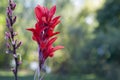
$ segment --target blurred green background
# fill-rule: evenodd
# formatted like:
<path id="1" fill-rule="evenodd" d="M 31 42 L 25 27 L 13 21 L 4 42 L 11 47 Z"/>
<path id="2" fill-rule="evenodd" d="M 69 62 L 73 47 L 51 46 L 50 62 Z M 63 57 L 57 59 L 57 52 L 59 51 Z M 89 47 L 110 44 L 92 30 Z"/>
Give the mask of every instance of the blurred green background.
<path id="1" fill-rule="evenodd" d="M 23 45 L 18 49 L 20 50 L 16 51 L 22 55 L 22 65 L 20 66 L 20 70 L 19 75 L 20 79 L 18 80 L 33 80 L 34 72 L 35 69 L 37 64 L 37 44 L 31 38 L 31 33 L 25 30 L 27 28 L 33 27 L 36 22 L 34 12 L 34 7 L 38 4 L 46 6 L 50 8 L 51 6 L 56 4 L 57 8 L 56 16 L 57 15 L 61 15 L 61 22 L 57 28 L 56 27 L 56 31 L 60 31 L 61 33 L 58 39 L 55 43 L 55 45 L 59 45 L 60 44 L 66 47 L 65 48 L 65 49 L 55 52 L 55 56 L 53 58 L 49 58 L 46 62 L 46 63 L 48 67 L 48 71 L 49 73 L 45 76 L 45 80 L 120 80 L 120 0 L 14 0 L 17 4 L 17 6 L 14 13 L 17 17 L 17 21 L 14 26 L 14 28 L 18 33 L 18 34 L 17 38 L 23 42 Z M 13 63 L 13 61 L 11 55 L 8 55 L 4 52 L 6 51 L 4 35 L 5 31 L 7 31 L 6 25 L 5 21 L 6 15 L 5 11 L 8 3 L 7 0 L 1 0 L 0 3 L 0 80 L 13 80 L 13 75 L 10 69 Z"/>

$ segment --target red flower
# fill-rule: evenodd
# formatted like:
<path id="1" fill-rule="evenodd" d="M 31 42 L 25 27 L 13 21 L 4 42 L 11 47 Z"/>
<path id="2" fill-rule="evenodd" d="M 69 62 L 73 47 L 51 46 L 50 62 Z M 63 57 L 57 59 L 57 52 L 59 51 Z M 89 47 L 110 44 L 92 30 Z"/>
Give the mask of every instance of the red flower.
<path id="1" fill-rule="evenodd" d="M 54 30 L 56 26 L 56 25 L 60 23 L 60 19 L 59 21 L 60 16 L 54 17 L 55 12 L 56 10 L 56 6 L 53 6 L 50 10 L 45 7 L 38 5 L 35 9 L 35 13 L 37 21 L 36 25 L 35 23 L 35 28 L 30 28 L 26 30 L 32 31 L 33 34 L 32 39 L 36 41 L 38 43 L 39 47 L 39 55 L 41 59 L 42 57 L 42 60 L 46 60 L 46 59 L 49 55 L 51 58 L 54 54 L 54 53 L 56 50 L 64 48 L 63 46 L 59 46 L 53 47 L 53 44 L 57 38 L 56 36 L 55 38 L 55 35 L 61 33 L 59 32 L 54 32 Z"/>

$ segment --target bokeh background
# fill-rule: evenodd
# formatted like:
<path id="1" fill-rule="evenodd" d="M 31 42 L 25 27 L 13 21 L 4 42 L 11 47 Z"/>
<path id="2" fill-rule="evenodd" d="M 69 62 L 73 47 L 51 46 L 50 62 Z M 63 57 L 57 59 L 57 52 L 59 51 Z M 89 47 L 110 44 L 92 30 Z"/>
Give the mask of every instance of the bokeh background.
<path id="1" fill-rule="evenodd" d="M 27 28 L 33 27 L 36 22 L 34 12 L 34 7 L 38 4 L 46 6 L 49 8 L 54 5 L 58 6 L 57 7 L 56 15 L 61 15 L 61 22 L 57 28 L 56 27 L 56 31 L 60 31 L 62 33 L 59 36 L 58 40 L 56 41 L 54 45 L 56 45 L 60 44 L 66 47 L 65 48 L 56 52 L 53 58 L 49 58 L 46 62 L 48 72 L 46 76 L 45 75 L 45 80 L 120 80 L 120 0 L 14 0 L 17 4 L 17 6 L 14 13 L 17 17 L 17 21 L 14 26 L 14 28 L 18 33 L 18 34 L 17 38 L 23 42 L 23 44 L 21 47 L 17 52 L 22 55 L 22 66 L 21 64 L 19 71 L 20 69 L 19 75 L 20 79 L 18 80 L 33 80 L 34 73 L 37 65 L 37 44 L 31 38 L 31 33 L 25 30 Z M 8 4 L 8 0 L 0 0 L 0 80 L 13 80 L 13 75 L 10 69 L 14 63 L 11 55 L 6 54 L 5 51 L 6 51 L 4 35 L 5 31 L 7 31 L 5 20 L 6 16 L 6 8 Z"/>

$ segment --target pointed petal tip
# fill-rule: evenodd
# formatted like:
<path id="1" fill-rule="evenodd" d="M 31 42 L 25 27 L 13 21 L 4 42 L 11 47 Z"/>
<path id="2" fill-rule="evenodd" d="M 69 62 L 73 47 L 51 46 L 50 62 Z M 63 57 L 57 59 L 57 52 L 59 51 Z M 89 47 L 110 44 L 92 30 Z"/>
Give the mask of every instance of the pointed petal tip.
<path id="1" fill-rule="evenodd" d="M 52 7 L 56 9 L 56 5 L 52 5 L 54 6 Z"/>
<path id="2" fill-rule="evenodd" d="M 49 14 L 50 18 L 52 18 L 56 11 L 56 5 L 54 5 L 54 7 L 53 5 L 51 9 L 50 7 Z"/>
<path id="3" fill-rule="evenodd" d="M 63 46 L 57 46 L 53 48 L 53 51 L 60 50 L 58 49 L 63 49 L 65 47 Z"/>
<path id="4" fill-rule="evenodd" d="M 60 46 L 59 50 L 60 49 L 63 49 L 64 47 L 65 46 Z"/>
<path id="5" fill-rule="evenodd" d="M 25 30 L 32 31 L 33 33 L 34 29 L 32 28 L 28 28 Z"/>
<path id="6" fill-rule="evenodd" d="M 53 57 L 55 51 L 60 50 L 58 49 L 63 49 L 65 47 L 63 46 L 57 46 L 53 48 L 53 51 L 52 49 L 49 55 L 49 57 Z"/>
<path id="7" fill-rule="evenodd" d="M 44 7 L 40 5 L 38 5 L 34 8 L 34 12 L 37 20 L 41 19 L 41 18 L 44 13 Z"/>

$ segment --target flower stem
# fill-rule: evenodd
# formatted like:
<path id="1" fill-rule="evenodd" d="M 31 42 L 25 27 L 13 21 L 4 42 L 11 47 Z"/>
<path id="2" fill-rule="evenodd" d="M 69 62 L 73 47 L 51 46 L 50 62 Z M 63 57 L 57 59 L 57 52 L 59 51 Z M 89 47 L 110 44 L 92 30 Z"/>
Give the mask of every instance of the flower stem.
<path id="1" fill-rule="evenodd" d="M 18 66 L 17 62 L 18 60 L 19 59 L 15 58 L 15 63 L 16 63 L 14 76 L 15 76 L 15 80 L 18 80 Z"/>
<path id="2" fill-rule="evenodd" d="M 13 25 L 16 21 L 16 16 L 13 15 L 13 12 L 16 6 L 16 5 L 13 0 L 7 0 L 9 1 L 9 5 L 8 5 L 6 13 L 7 13 L 6 24 L 9 31 L 7 32 L 6 33 L 6 37 L 5 35 L 6 39 L 7 41 L 8 39 L 7 46 L 8 50 L 7 53 L 11 53 L 13 56 L 15 63 L 15 65 L 13 69 L 12 69 L 14 76 L 15 80 L 18 80 L 18 68 L 21 62 L 19 59 L 21 57 L 17 54 L 16 50 L 20 47 L 21 43 L 22 42 L 17 42 L 17 38 L 16 40 L 15 37 L 17 33 L 15 31 L 14 33 Z"/>
<path id="3" fill-rule="evenodd" d="M 18 61 L 18 57 L 14 57 L 15 63 L 15 69 L 13 73 L 14 73 L 15 79 L 16 80 L 18 80 L 18 68 L 19 66 Z M 16 49 L 14 44 L 13 47 L 13 54 L 16 55 L 18 55 L 16 53 Z"/>

